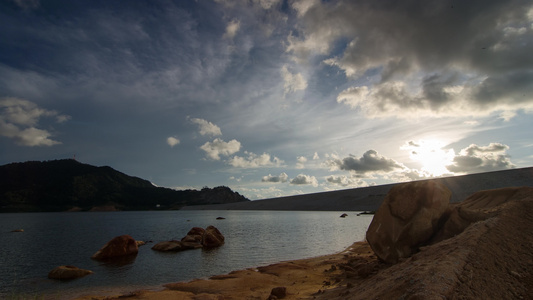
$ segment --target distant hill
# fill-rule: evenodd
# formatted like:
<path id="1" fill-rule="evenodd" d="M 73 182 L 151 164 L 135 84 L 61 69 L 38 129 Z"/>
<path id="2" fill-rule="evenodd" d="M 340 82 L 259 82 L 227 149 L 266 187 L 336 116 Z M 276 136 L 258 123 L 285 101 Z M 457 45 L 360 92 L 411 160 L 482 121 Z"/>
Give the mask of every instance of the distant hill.
<path id="1" fill-rule="evenodd" d="M 187 206 L 182 209 L 191 210 L 272 210 L 315 211 L 374 211 L 378 209 L 387 193 L 394 184 L 384 185 L 318 193 L 276 198 L 239 203 L 233 203 L 209 206 Z M 448 177 L 433 179 L 439 181 L 448 187 L 452 191 L 451 202 L 460 202 L 469 196 L 478 191 L 497 188 L 527 186 L 533 187 L 533 167 L 524 168 L 458 176 Z"/>
<path id="2" fill-rule="evenodd" d="M 248 199 L 226 187 L 204 188 L 200 190 L 185 190 L 179 191 L 155 186 L 146 180 L 126 175 L 107 166 L 99 167 L 81 163 L 71 159 L 65 159 L 42 162 L 36 161 L 20 163 L 13 163 L 0 166 L 0 212 L 60 211 L 73 210 L 136 210 L 179 209 L 185 205 L 206 204 L 216 204 L 249 201 Z"/>

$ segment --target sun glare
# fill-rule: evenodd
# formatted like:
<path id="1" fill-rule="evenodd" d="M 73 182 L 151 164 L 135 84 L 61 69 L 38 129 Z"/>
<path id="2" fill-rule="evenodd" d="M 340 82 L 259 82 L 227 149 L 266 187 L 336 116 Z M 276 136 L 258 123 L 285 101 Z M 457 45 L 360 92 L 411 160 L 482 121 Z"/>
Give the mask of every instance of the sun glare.
<path id="1" fill-rule="evenodd" d="M 445 166 L 452 164 L 455 153 L 453 149 L 444 149 L 445 143 L 438 140 L 421 140 L 417 142 L 410 141 L 402 147 L 402 149 L 409 150 L 411 159 L 421 164 L 421 170 L 431 176 L 440 176 L 449 172 Z"/>

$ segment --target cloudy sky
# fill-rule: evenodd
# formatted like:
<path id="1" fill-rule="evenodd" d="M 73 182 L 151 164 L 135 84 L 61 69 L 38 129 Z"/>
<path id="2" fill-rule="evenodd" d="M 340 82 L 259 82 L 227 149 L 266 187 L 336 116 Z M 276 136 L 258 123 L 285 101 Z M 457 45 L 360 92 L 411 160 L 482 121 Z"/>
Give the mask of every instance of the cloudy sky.
<path id="1" fill-rule="evenodd" d="M 155 185 L 183 189 L 225 185 L 251 199 L 258 199 L 445 176 L 533 166 L 533 5 L 532 1 L 452 0 L 389 1 L 355 0 L 245 0 L 135 1 L 5 0 L 0 5 L 0 164 L 33 160 L 49 160 L 75 157 L 78 161 L 98 166 L 108 165 L 127 174 L 150 180 Z"/>

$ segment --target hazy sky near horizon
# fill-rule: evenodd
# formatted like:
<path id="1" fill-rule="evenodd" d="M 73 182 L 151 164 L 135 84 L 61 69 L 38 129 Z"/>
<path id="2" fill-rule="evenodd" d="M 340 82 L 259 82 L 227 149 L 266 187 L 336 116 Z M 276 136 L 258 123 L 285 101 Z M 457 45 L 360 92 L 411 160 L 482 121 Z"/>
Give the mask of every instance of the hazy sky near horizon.
<path id="1" fill-rule="evenodd" d="M 428 1 L 314 0 L 80 1 L 7 0 L 0 3 L 0 164 L 33 160 L 49 160 L 75 157 L 78 161 L 98 166 L 108 165 L 124 173 L 150 180 L 155 185 L 183 189 L 225 185 L 251 199 L 326 191 L 420 179 L 533 166 L 533 2 L 518 0 Z"/>

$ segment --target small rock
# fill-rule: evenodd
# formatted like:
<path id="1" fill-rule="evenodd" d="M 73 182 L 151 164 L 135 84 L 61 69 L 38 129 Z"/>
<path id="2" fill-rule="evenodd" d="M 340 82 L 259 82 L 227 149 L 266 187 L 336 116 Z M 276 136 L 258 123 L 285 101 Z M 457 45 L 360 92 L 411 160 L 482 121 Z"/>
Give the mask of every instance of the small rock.
<path id="1" fill-rule="evenodd" d="M 219 247 L 220 246 L 225 243 L 224 242 L 225 238 L 217 228 L 211 225 L 207 227 L 203 236 L 202 245 L 207 248 Z"/>
<path id="2" fill-rule="evenodd" d="M 129 255 L 138 254 L 138 246 L 136 241 L 131 236 L 127 235 L 123 235 L 114 238 L 107 243 L 90 258 L 100 260 L 106 259 Z"/>
<path id="3" fill-rule="evenodd" d="M 175 240 L 160 242 L 153 246 L 152 249 L 158 251 L 174 251 L 174 252 L 192 249 L 203 248 L 201 247 L 209 248 L 218 247 L 224 244 L 224 237 L 216 227 L 212 226 L 209 226 L 205 229 L 198 227 L 193 227 L 188 233 L 188 234 L 179 241 Z"/>
<path id="4" fill-rule="evenodd" d="M 227 218 L 222 217 L 218 217 L 215 219 L 219 220 L 223 220 Z"/>
<path id="5" fill-rule="evenodd" d="M 286 287 L 276 287 L 271 290 L 271 294 L 270 295 L 275 297 L 277 297 L 273 299 L 283 299 L 286 295 Z"/>
<path id="6" fill-rule="evenodd" d="M 136 240 L 137 246 L 141 246 L 146 245 L 146 242 L 144 241 L 137 241 Z"/>
<path id="7" fill-rule="evenodd" d="M 11 232 L 24 232 L 24 229 L 14 229 L 16 230 L 12 230 Z"/>
<path id="8" fill-rule="evenodd" d="M 48 278 L 52 279 L 65 280 L 69 280 L 73 279 L 80 278 L 93 273 L 92 271 L 88 270 L 81 269 L 74 266 L 59 266 L 50 271 L 48 275 Z"/>
<path id="9" fill-rule="evenodd" d="M 349 215 L 345 213 L 344 213 L 339 217 L 344 218 Z"/>

